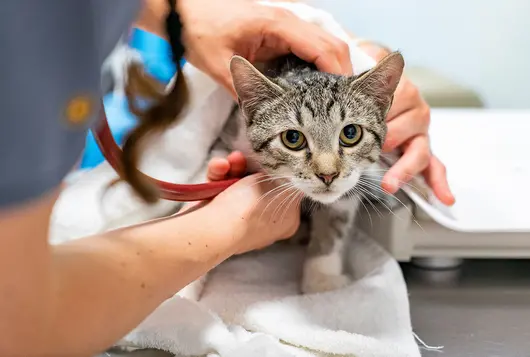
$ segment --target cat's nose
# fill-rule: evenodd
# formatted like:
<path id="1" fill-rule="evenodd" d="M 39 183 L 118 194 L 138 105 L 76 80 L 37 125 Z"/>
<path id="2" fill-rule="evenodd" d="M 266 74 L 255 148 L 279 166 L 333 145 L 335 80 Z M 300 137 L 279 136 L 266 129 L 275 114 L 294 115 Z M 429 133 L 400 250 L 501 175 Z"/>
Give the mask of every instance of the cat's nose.
<path id="1" fill-rule="evenodd" d="M 325 173 L 316 174 L 317 177 L 328 186 L 332 183 L 339 174 L 338 172 L 332 172 L 334 173 L 329 173 L 323 174 Z"/>

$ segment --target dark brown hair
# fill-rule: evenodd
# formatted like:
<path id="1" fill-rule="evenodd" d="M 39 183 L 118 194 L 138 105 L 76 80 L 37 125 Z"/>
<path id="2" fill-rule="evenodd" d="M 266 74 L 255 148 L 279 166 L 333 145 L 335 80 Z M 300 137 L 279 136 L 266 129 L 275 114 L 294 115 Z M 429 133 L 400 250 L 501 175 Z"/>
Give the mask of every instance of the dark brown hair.
<path id="1" fill-rule="evenodd" d="M 157 187 L 146 179 L 137 168 L 143 147 L 147 140 L 156 134 L 160 134 L 165 130 L 175 124 L 182 115 L 188 102 L 188 90 L 180 62 L 184 53 L 184 47 L 181 40 L 182 32 L 182 25 L 176 9 L 175 0 L 168 0 L 170 10 L 166 20 L 166 29 L 171 47 L 173 61 L 176 66 L 176 78 L 172 87 L 167 91 L 164 85 L 148 74 L 140 64 L 131 64 L 128 69 L 127 82 L 125 86 L 125 91 L 130 112 L 138 118 L 138 124 L 128 135 L 123 146 L 121 179 L 126 181 L 145 202 L 152 203 L 156 202 L 160 196 Z M 138 100 L 149 103 L 149 108 L 141 109 L 138 105 Z"/>

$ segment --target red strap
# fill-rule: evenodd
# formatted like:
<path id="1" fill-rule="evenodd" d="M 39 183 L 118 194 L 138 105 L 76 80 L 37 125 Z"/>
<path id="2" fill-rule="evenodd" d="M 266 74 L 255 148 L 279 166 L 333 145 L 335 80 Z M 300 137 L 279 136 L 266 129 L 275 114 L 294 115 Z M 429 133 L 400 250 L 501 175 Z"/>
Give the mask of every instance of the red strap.
<path id="1" fill-rule="evenodd" d="M 232 179 L 199 184 L 177 184 L 158 180 L 141 173 L 142 176 L 147 179 L 157 186 L 160 192 L 160 198 L 168 200 L 186 202 L 212 199 L 240 179 Z M 98 145 L 105 158 L 118 174 L 120 171 L 122 150 L 115 141 L 108 124 L 107 118 L 103 104 L 100 117 L 94 128 L 91 129 Z"/>

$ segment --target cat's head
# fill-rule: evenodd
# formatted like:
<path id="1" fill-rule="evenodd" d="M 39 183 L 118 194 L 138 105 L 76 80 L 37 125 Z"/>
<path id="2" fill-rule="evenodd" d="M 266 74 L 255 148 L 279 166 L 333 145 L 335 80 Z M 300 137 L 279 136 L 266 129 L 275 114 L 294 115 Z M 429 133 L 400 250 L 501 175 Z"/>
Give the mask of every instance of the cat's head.
<path id="1" fill-rule="evenodd" d="M 234 85 L 245 120 L 248 138 L 254 151 L 254 158 L 268 174 L 290 180 L 294 186 L 311 198 L 324 204 L 333 202 L 355 187 L 363 171 L 378 159 L 386 134 L 385 117 L 392 103 L 394 93 L 403 72 L 404 60 L 400 53 L 394 52 L 381 61 L 372 69 L 358 76 L 346 77 L 314 71 L 294 71 L 287 75 L 272 79 L 266 77 L 242 57 L 236 56 L 232 58 L 230 66 Z"/>

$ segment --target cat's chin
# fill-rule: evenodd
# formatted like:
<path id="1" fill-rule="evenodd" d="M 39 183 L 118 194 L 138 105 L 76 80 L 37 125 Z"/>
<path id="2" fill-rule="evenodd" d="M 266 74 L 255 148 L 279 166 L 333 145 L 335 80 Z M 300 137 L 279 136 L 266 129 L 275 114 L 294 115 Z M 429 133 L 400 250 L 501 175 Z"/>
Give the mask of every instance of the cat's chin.
<path id="1" fill-rule="evenodd" d="M 343 195 L 343 194 L 336 192 L 327 192 L 317 193 L 311 192 L 313 193 L 306 193 L 306 196 L 313 200 L 323 204 L 328 205 L 333 203 L 340 199 Z"/>

